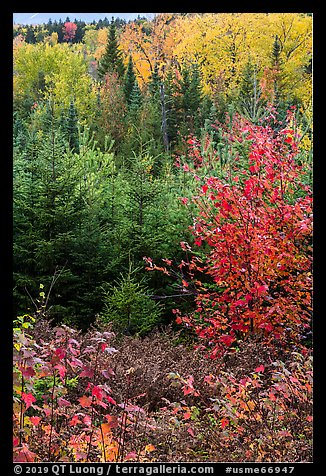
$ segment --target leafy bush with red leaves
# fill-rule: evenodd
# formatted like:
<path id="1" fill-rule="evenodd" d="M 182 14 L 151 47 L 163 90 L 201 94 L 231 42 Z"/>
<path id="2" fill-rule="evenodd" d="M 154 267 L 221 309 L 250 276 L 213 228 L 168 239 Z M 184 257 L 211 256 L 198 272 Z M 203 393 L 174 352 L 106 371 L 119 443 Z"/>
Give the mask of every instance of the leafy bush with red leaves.
<path id="1" fill-rule="evenodd" d="M 76 462 L 99 461 L 146 461 L 148 453 L 156 449 L 150 444 L 146 444 L 145 428 L 153 425 L 144 410 L 136 404 L 135 400 L 127 393 L 122 402 L 116 402 L 110 389 L 110 379 L 114 372 L 107 364 L 107 359 L 103 359 L 103 355 L 110 356 L 117 351 L 110 344 L 114 333 L 94 331 L 84 337 L 76 331 L 64 325 L 53 329 L 51 338 L 35 340 L 27 331 L 32 331 L 35 319 L 29 316 L 22 316 L 17 319 L 14 331 L 14 405 L 13 409 L 14 435 L 13 441 L 14 451 L 14 461 L 72 461 Z M 78 382 L 79 390 L 84 389 L 78 396 L 74 390 L 73 381 Z M 128 371 L 125 377 L 128 386 Z M 40 394 L 42 387 L 46 392 Z"/>
<path id="2" fill-rule="evenodd" d="M 286 126 L 277 133 L 271 126 L 257 126 L 237 116 L 226 138 L 230 149 L 230 161 L 223 165 L 221 173 L 209 176 L 206 172 L 212 172 L 212 163 L 207 164 L 207 153 L 199 160 L 199 145 L 193 138 L 189 143 L 190 157 L 194 157 L 193 167 L 185 163 L 184 170 L 189 173 L 200 183 L 192 201 L 196 208 L 192 230 L 194 237 L 193 248 L 187 243 L 180 243 L 188 256 L 193 254 L 183 267 L 188 273 L 188 280 L 183 280 L 188 289 L 190 281 L 194 290 L 196 307 L 195 311 L 185 315 L 176 309 L 177 323 L 182 323 L 196 332 L 204 347 L 209 348 L 211 357 L 215 358 L 249 334 L 262 334 L 268 342 L 278 341 L 286 343 L 300 342 L 303 333 L 309 330 L 311 317 L 312 265 L 312 190 L 306 179 L 307 165 L 298 160 L 298 144 L 294 131 Z M 208 160 L 218 162 L 221 158 L 211 153 Z M 162 269 L 149 262 L 149 270 Z M 183 202 L 188 207 L 188 199 Z M 163 272 L 169 273 L 164 267 Z"/>
<path id="3" fill-rule="evenodd" d="M 312 455 L 312 358 L 309 352 L 300 353 L 292 352 L 286 364 L 278 359 L 267 366 L 261 365 L 251 372 L 241 378 L 237 377 L 229 370 L 219 370 L 218 376 L 211 374 L 206 376 L 203 383 L 196 383 L 191 375 L 186 378 L 174 373 L 169 375 L 170 379 L 182 388 L 184 399 L 180 402 L 169 402 L 169 406 L 161 410 L 170 414 L 170 422 L 175 426 L 182 427 L 194 438 L 194 446 L 209 449 L 211 458 L 220 461 L 311 461 Z"/>

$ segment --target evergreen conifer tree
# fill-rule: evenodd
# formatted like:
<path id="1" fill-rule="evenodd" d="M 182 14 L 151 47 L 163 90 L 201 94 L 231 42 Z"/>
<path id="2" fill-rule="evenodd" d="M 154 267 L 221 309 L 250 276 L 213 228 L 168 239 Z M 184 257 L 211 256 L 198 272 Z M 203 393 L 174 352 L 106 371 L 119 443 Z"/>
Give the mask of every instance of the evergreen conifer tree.
<path id="1" fill-rule="evenodd" d="M 28 24 L 27 29 L 25 40 L 28 43 L 34 44 L 36 43 L 35 32 L 34 34 L 34 29 L 30 24 L 29 26 Z"/>
<path id="2" fill-rule="evenodd" d="M 199 68 L 197 63 L 194 63 L 191 67 L 191 78 L 190 89 L 188 94 L 190 102 L 190 113 L 193 118 L 193 124 L 194 132 L 198 134 L 201 124 L 200 108 L 202 101 L 201 76 Z"/>
<path id="3" fill-rule="evenodd" d="M 131 92 L 129 100 L 129 106 L 130 112 L 138 112 L 139 109 L 142 103 L 142 98 L 141 91 L 137 82 L 137 80 L 136 79 Z"/>
<path id="4" fill-rule="evenodd" d="M 244 68 L 242 76 L 239 87 L 238 104 L 239 112 L 253 122 L 258 124 L 259 120 L 263 117 L 265 109 L 264 110 L 265 103 L 261 96 L 261 90 L 258 82 L 257 75 L 257 69 L 249 57 L 249 59 Z"/>
<path id="5" fill-rule="evenodd" d="M 281 44 L 278 35 L 275 35 L 275 37 L 272 49 L 271 58 L 272 66 L 275 71 L 274 88 L 274 104 L 276 107 L 280 106 L 281 100 L 281 84 L 282 80 L 281 69 L 282 62 L 281 57 Z"/>
<path id="6" fill-rule="evenodd" d="M 184 65 L 182 69 L 182 78 L 180 82 L 180 111 L 182 119 L 181 129 L 182 135 L 186 135 L 190 132 L 194 133 L 198 133 L 200 124 L 199 108 L 201 103 L 201 96 L 200 73 L 196 64 L 192 64 L 191 66 Z"/>
<path id="7" fill-rule="evenodd" d="M 275 35 L 275 38 L 273 44 L 271 57 L 272 61 L 272 66 L 277 69 L 279 70 L 282 62 L 280 54 L 281 54 L 282 47 L 278 35 Z"/>
<path id="8" fill-rule="evenodd" d="M 165 151 L 168 151 L 169 146 L 167 134 L 166 115 L 166 100 L 163 81 L 162 83 L 158 70 L 158 66 L 156 62 L 151 75 L 148 88 L 148 92 L 146 109 L 150 116 L 147 126 L 151 131 L 155 147 L 152 149 L 154 156 L 162 150 L 162 146 L 164 146 Z"/>
<path id="9" fill-rule="evenodd" d="M 78 125 L 78 121 L 77 112 L 74 103 L 75 102 L 71 100 L 68 112 L 67 123 L 68 140 L 71 150 L 78 154 L 79 152 L 79 144 Z"/>
<path id="10" fill-rule="evenodd" d="M 273 70 L 274 76 L 273 91 L 274 89 L 273 105 L 276 109 L 278 114 L 278 121 L 280 122 L 274 124 L 273 127 L 276 131 L 280 130 L 283 126 L 283 122 L 286 118 L 288 106 L 293 104 L 293 99 L 288 98 L 286 99 L 284 95 L 284 89 L 285 75 L 283 67 L 283 61 L 281 56 L 282 50 L 282 45 L 278 35 L 275 35 L 274 43 L 273 44 L 271 54 L 271 63 Z"/>
<path id="11" fill-rule="evenodd" d="M 159 101 L 160 95 L 160 84 L 161 82 L 158 70 L 158 66 L 156 62 L 154 68 L 154 69 L 151 75 L 149 85 L 149 92 L 153 99 L 154 99 Z"/>
<path id="12" fill-rule="evenodd" d="M 101 79 L 104 77 L 107 72 L 116 72 L 121 78 L 124 75 L 125 69 L 122 57 L 122 53 L 119 47 L 116 34 L 116 28 L 113 17 L 110 26 L 108 40 L 106 48 L 104 54 L 100 60 L 98 66 L 98 74 Z"/>
<path id="13" fill-rule="evenodd" d="M 19 152 L 20 151 L 24 150 L 24 147 L 26 143 L 27 128 L 24 122 L 17 112 L 14 112 L 13 117 L 13 146 L 18 148 Z"/>
<path id="14" fill-rule="evenodd" d="M 57 24 L 57 30 L 56 30 L 58 34 L 58 43 L 62 43 L 64 41 L 64 37 L 63 28 L 64 24 L 60 18 Z"/>
<path id="15" fill-rule="evenodd" d="M 130 54 L 127 69 L 124 81 L 124 90 L 127 104 L 130 105 L 131 101 L 131 98 L 132 94 L 135 84 L 137 84 L 136 77 L 134 71 L 132 57 Z"/>
<path id="16" fill-rule="evenodd" d="M 169 143 L 176 143 L 179 120 L 178 107 L 178 102 L 176 94 L 177 92 L 177 86 L 175 74 L 170 67 L 167 73 L 164 83 L 165 99 L 166 112 L 167 134 Z"/>

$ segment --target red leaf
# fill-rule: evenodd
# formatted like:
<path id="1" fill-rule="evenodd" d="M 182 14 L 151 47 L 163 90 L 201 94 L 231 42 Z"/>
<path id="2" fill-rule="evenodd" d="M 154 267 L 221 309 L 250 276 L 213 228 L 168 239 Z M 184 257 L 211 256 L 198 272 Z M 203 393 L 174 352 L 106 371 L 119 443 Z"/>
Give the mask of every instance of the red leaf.
<path id="1" fill-rule="evenodd" d="M 20 369 L 24 378 L 27 379 L 34 376 L 35 375 L 35 371 L 34 371 L 33 367 L 26 367 L 28 368 L 24 368 Z"/>
<path id="2" fill-rule="evenodd" d="M 97 386 L 94 386 L 92 389 L 92 395 L 96 397 L 99 401 L 102 401 L 103 397 L 103 392 L 101 388 Z"/>
<path id="3" fill-rule="evenodd" d="M 90 407 L 92 402 L 90 398 L 84 395 L 85 396 L 83 396 L 78 399 L 82 407 L 85 408 Z"/>
<path id="4" fill-rule="evenodd" d="M 85 415 L 83 419 L 84 424 L 88 426 L 91 426 L 92 421 L 90 416 L 89 415 Z"/>
<path id="5" fill-rule="evenodd" d="M 206 185 L 205 184 L 202 188 L 203 193 L 206 193 L 208 189 L 208 186 Z"/>
<path id="6" fill-rule="evenodd" d="M 82 377 L 87 377 L 92 378 L 94 374 L 94 370 L 91 368 L 87 366 L 84 366 L 82 371 L 79 376 Z"/>
<path id="7" fill-rule="evenodd" d="M 22 445 L 22 450 L 15 455 L 13 459 L 14 462 L 34 462 L 36 458 L 37 455 L 33 452 L 29 450 L 28 446 L 24 443 Z"/>
<path id="8" fill-rule="evenodd" d="M 261 285 L 263 286 L 258 286 L 257 288 L 257 292 L 260 297 L 262 295 L 268 290 L 268 286 L 266 285 Z"/>
<path id="9" fill-rule="evenodd" d="M 228 335 L 222 335 L 219 340 L 225 345 L 229 347 L 235 340 L 236 339 L 232 336 Z"/>
<path id="10" fill-rule="evenodd" d="M 184 387 L 183 390 L 183 392 L 185 396 L 189 394 L 193 393 L 193 388 L 189 387 Z"/>
<path id="11" fill-rule="evenodd" d="M 31 418 L 30 416 L 30 420 L 33 425 L 33 426 L 37 426 L 41 420 L 41 418 L 36 416 L 32 416 Z"/>
<path id="12" fill-rule="evenodd" d="M 70 426 L 74 426 L 81 422 L 78 417 L 77 415 L 74 415 L 70 421 L 69 424 Z"/>
<path id="13" fill-rule="evenodd" d="M 221 421 L 221 427 L 222 429 L 229 425 L 229 420 L 226 418 L 222 418 Z"/>
<path id="14" fill-rule="evenodd" d="M 61 360 L 65 357 L 66 353 L 66 350 L 62 348 L 57 348 L 55 351 L 55 353 L 59 358 Z"/>
<path id="15" fill-rule="evenodd" d="M 67 371 L 66 367 L 65 366 L 61 364 L 57 364 L 57 365 L 53 367 L 59 371 L 59 376 L 60 374 L 61 379 L 63 379 Z"/>
<path id="16" fill-rule="evenodd" d="M 192 437 L 196 437 L 195 436 L 193 429 L 189 427 L 187 430 L 187 431 Z"/>
<path id="17" fill-rule="evenodd" d="M 69 401 L 61 397 L 59 397 L 57 401 L 59 406 L 61 407 L 62 406 L 69 406 L 72 404 Z"/>
<path id="18" fill-rule="evenodd" d="M 191 418 L 191 413 L 188 411 L 189 412 L 185 412 L 183 416 L 184 419 L 187 420 Z"/>
<path id="19" fill-rule="evenodd" d="M 116 401 L 111 397 L 110 396 L 106 396 L 107 401 L 112 404 L 115 405 L 117 405 Z"/>
<path id="20" fill-rule="evenodd" d="M 224 210 L 229 211 L 233 208 L 231 206 L 226 200 L 222 200 L 222 203 L 221 204 L 224 209 Z"/>
<path id="21" fill-rule="evenodd" d="M 274 331 L 273 330 L 274 328 L 272 324 L 270 323 L 261 323 L 258 327 L 262 329 L 264 329 L 268 332 Z"/>
<path id="22" fill-rule="evenodd" d="M 264 372 L 265 368 L 264 365 L 261 365 L 255 369 L 255 372 Z"/>
<path id="23" fill-rule="evenodd" d="M 241 299 L 236 301 L 232 304 L 235 306 L 239 307 L 243 307 L 245 305 L 245 301 Z"/>
<path id="24" fill-rule="evenodd" d="M 35 398 L 31 393 L 27 394 L 23 392 L 22 395 L 22 400 L 25 402 L 26 406 L 26 411 L 35 401 L 36 403 L 36 399 Z"/>
<path id="25" fill-rule="evenodd" d="M 108 414 L 109 415 L 105 415 L 105 419 L 106 418 L 108 422 L 107 424 L 108 424 L 110 428 L 114 428 L 118 426 L 118 420 L 116 416 L 112 416 Z"/>
<path id="26" fill-rule="evenodd" d="M 44 407 L 46 408 L 43 408 L 44 413 L 46 417 L 49 417 L 51 413 L 51 409 L 48 407 Z"/>
<path id="27" fill-rule="evenodd" d="M 127 461 L 128 460 L 136 459 L 137 458 L 138 460 L 138 454 L 135 452 L 132 452 L 128 453 L 124 459 Z"/>
<path id="28" fill-rule="evenodd" d="M 275 394 L 270 391 L 268 397 L 269 395 L 269 399 L 272 401 L 276 401 L 276 397 Z"/>

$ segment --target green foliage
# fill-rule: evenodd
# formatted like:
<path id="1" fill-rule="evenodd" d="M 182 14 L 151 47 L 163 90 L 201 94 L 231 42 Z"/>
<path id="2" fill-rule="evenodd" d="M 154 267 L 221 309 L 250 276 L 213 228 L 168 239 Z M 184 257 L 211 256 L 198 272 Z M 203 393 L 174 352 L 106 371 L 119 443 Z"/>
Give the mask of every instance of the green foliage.
<path id="1" fill-rule="evenodd" d="M 40 101 L 47 100 L 53 98 L 58 106 L 55 113 L 58 117 L 62 108 L 68 109 L 72 97 L 74 99 L 75 107 L 82 122 L 90 120 L 93 116 L 96 99 L 95 91 L 92 87 L 92 81 L 87 70 L 88 66 L 79 45 L 57 44 L 52 46 L 42 43 L 34 44 L 24 44 L 14 51 L 14 108 L 22 111 L 27 116 L 31 111 L 31 107 Z"/>
<path id="2" fill-rule="evenodd" d="M 112 156 L 109 150 L 100 152 L 86 128 L 79 136 L 80 155 L 71 150 L 68 137 L 62 131 L 61 121 L 54 116 L 55 103 L 48 103 L 43 109 L 34 113 L 32 120 L 33 127 L 27 137 L 28 141 L 25 150 L 16 152 L 14 159 L 14 212 L 15 216 L 14 233 L 14 273 L 17 296 L 21 306 L 25 301 L 27 292 L 35 296 L 37 282 L 41 280 L 48 287 L 57 271 L 64 269 L 51 297 L 54 301 L 53 313 L 57 318 L 59 309 L 62 318 L 83 308 L 79 318 L 85 325 L 95 315 L 89 300 L 94 300 L 94 289 L 97 285 L 98 277 L 105 267 L 105 230 L 109 223 L 102 213 L 105 197 L 104 192 L 107 182 L 107 175 L 112 165 Z M 76 295 L 80 301 L 76 308 Z"/>
<path id="3" fill-rule="evenodd" d="M 176 153 L 180 164 L 197 166 L 195 153 L 205 158 L 205 165 L 198 168 L 198 177 L 202 179 L 209 173 L 224 178 L 235 160 L 242 168 L 247 168 L 248 148 L 246 140 L 228 141 L 227 136 L 237 111 L 256 124 L 265 116 L 266 88 L 273 97 L 273 86 L 282 93 L 284 89 L 283 76 L 287 71 L 285 57 L 290 51 L 281 34 L 270 33 L 276 41 L 265 48 L 271 75 L 266 77 L 265 90 L 261 94 L 259 82 L 262 78 L 261 58 L 255 54 L 237 66 L 237 85 L 226 93 L 224 80 L 213 72 L 208 80 L 205 59 L 199 54 L 173 57 L 164 43 L 173 34 L 173 24 L 178 15 L 172 15 L 161 28 L 160 23 L 139 20 L 133 25 L 146 34 L 144 41 L 153 41 L 153 51 L 136 43 L 137 31 L 129 31 L 133 38 L 127 50 L 123 30 L 126 22 L 108 19 L 86 26 L 90 33 L 109 26 L 109 37 L 105 53 L 99 61 L 100 83 L 90 73 L 94 66 L 91 62 L 97 46 L 95 36 L 88 34 L 83 45 L 85 25 L 75 19 L 76 34 L 70 45 L 64 43 L 62 22 L 51 21 L 41 27 L 17 28 L 25 37 L 25 42 L 15 41 L 14 70 L 14 282 L 15 310 L 22 312 L 33 307 L 33 297 L 38 295 L 38 282 L 43 282 L 48 293 L 50 289 L 49 312 L 56 322 L 62 321 L 86 329 L 103 307 L 101 287 L 108 282 L 113 282 L 128 269 L 130 249 L 136 267 L 141 267 L 144 255 L 160 261 L 167 256 L 184 259 L 178 243 L 185 240 L 191 242 L 194 211 L 190 205 L 184 207 L 181 200 L 189 199 L 195 189 L 195 181 L 188 178 L 184 168 L 174 166 Z M 307 169 L 306 182 L 311 180 L 310 170 L 312 134 L 309 114 L 298 109 L 297 131 L 303 136 L 298 159 Z M 148 279 L 157 296 L 165 296 L 173 290 L 167 276 L 159 280 L 153 273 Z M 278 118 L 283 121 L 288 105 L 286 98 L 276 96 Z M 130 60 L 125 69 L 118 38 Z M 165 313 L 167 317 L 174 304 L 166 299 Z M 148 75 L 141 60 L 150 66 L 151 74 L 147 83 Z M 196 142 L 197 151 L 189 147 L 191 139 Z M 31 40 L 34 33 L 36 44 L 26 41 L 27 33 Z M 145 51 L 149 55 L 147 60 L 140 59 Z M 144 269 L 139 274 L 140 280 L 146 273 Z M 209 80 L 213 88 L 204 88 Z"/>
<path id="4" fill-rule="evenodd" d="M 272 47 L 271 58 L 272 66 L 278 69 L 280 68 L 282 61 L 281 57 L 282 47 L 280 40 L 278 36 L 279 35 L 275 35 L 274 42 Z"/>
<path id="5" fill-rule="evenodd" d="M 108 40 L 104 54 L 100 60 L 98 66 L 98 74 L 101 79 L 104 77 L 107 72 L 117 72 L 120 77 L 123 77 L 125 69 L 122 57 L 122 53 L 119 46 L 116 34 L 116 26 L 113 18 L 110 25 Z"/>
<path id="6" fill-rule="evenodd" d="M 79 152 L 79 142 L 78 121 L 77 112 L 73 101 L 71 101 L 70 104 L 68 112 L 67 123 L 68 142 L 71 150 L 78 154 Z"/>
<path id="7" fill-rule="evenodd" d="M 198 133 L 199 129 L 199 108 L 201 104 L 202 96 L 200 78 L 200 72 L 197 64 L 191 64 L 191 66 L 184 65 L 182 71 L 182 80 L 180 86 L 181 98 L 180 105 L 184 122 L 187 126 L 190 133 Z"/>
<path id="8" fill-rule="evenodd" d="M 161 81 L 160 76 L 158 70 L 158 66 L 156 62 L 153 71 L 151 75 L 150 80 L 148 87 L 151 97 L 157 101 L 160 97 L 160 85 Z"/>
<path id="9" fill-rule="evenodd" d="M 129 106 L 131 115 L 135 115 L 138 112 L 142 102 L 142 97 L 140 89 L 138 85 L 137 81 L 136 81 L 133 86 L 129 99 Z"/>
<path id="10" fill-rule="evenodd" d="M 124 89 L 126 101 L 129 106 L 131 103 L 132 93 L 133 95 L 135 85 L 137 85 L 138 86 L 135 74 L 133 64 L 132 57 L 130 54 L 127 69 L 124 80 Z"/>
<path id="11" fill-rule="evenodd" d="M 101 315 L 101 319 L 105 322 L 113 322 L 113 329 L 128 335 L 137 334 L 142 336 L 154 328 L 160 321 L 162 312 L 160 306 L 151 299 L 149 288 L 142 281 L 138 281 L 134 275 L 137 271 L 137 269 L 132 270 L 130 265 L 127 275 L 123 275 L 112 285 L 108 287 L 104 294 L 104 309 Z"/>
<path id="12" fill-rule="evenodd" d="M 252 63 L 250 57 L 249 59 L 243 70 L 243 71 L 239 88 L 239 94 L 237 100 L 237 109 L 242 115 L 255 124 L 259 124 L 259 121 L 263 120 L 266 115 L 267 115 L 266 102 L 262 97 L 262 93 L 259 84 L 257 70 L 257 66 Z"/>

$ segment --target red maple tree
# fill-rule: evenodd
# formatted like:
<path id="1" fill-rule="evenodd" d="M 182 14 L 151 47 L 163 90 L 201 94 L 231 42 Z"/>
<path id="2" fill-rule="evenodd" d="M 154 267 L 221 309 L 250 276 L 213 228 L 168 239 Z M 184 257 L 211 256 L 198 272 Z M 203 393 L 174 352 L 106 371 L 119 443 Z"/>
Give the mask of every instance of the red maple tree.
<path id="1" fill-rule="evenodd" d="M 64 39 L 64 40 L 71 41 L 74 39 L 76 33 L 77 27 L 77 26 L 75 23 L 71 22 L 65 22 L 63 27 Z"/>

